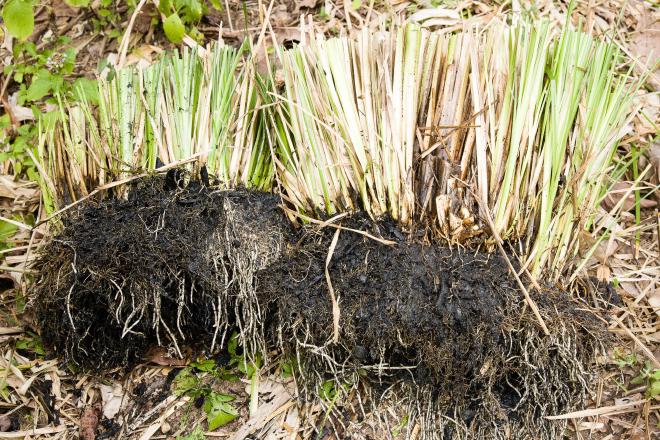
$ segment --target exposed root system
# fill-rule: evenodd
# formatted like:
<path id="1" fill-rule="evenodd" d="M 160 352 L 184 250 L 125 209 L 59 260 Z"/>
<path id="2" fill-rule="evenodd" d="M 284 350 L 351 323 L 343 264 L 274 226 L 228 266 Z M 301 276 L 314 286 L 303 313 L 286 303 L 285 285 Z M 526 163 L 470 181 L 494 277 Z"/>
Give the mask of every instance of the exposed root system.
<path id="1" fill-rule="evenodd" d="M 111 200 L 83 206 L 69 216 L 61 233 L 49 243 L 39 261 L 34 303 L 46 345 L 82 369 L 130 366 L 153 345 L 165 346 L 182 356 L 185 348 L 214 350 L 224 345 L 229 333 L 237 330 L 247 353 L 267 353 L 275 345 L 295 360 L 299 381 L 308 398 L 317 397 L 320 384 L 330 379 L 349 387 L 368 382 L 371 395 L 395 396 L 410 408 L 410 415 L 420 423 L 423 438 L 559 438 L 563 424 L 545 421 L 543 416 L 571 410 L 584 399 L 589 378 L 587 369 L 603 335 L 597 320 L 587 312 L 578 310 L 570 297 L 551 288 L 533 295 L 552 334 L 545 337 L 523 299 L 501 256 L 406 242 L 395 225 L 386 221 L 375 223 L 356 214 L 342 224 L 396 242 L 392 247 L 353 232 L 342 230 L 333 249 L 334 228 L 292 228 L 280 210 L 276 196 L 242 190 L 221 191 L 194 184 L 185 189 L 163 190 L 163 179 L 142 180 L 132 190 L 128 200 Z M 340 313 L 338 342 L 332 341 L 335 330 L 331 293 L 337 298 Z"/>
<path id="2" fill-rule="evenodd" d="M 184 190 L 166 191 L 160 179 L 142 181 L 130 194 L 128 200 L 113 200 L 96 204 L 89 203 L 69 216 L 61 233 L 50 242 L 37 265 L 40 276 L 35 287 L 35 308 L 41 326 L 44 342 L 76 365 L 85 369 L 133 365 L 152 345 L 169 346 L 181 357 L 183 346 L 212 349 L 222 345 L 229 329 L 238 328 L 248 351 L 255 352 L 264 349 L 263 327 L 264 315 L 254 291 L 255 273 L 278 259 L 285 233 L 290 232 L 289 226 L 277 207 L 280 200 L 271 195 L 241 191 L 214 191 L 194 185 Z"/>

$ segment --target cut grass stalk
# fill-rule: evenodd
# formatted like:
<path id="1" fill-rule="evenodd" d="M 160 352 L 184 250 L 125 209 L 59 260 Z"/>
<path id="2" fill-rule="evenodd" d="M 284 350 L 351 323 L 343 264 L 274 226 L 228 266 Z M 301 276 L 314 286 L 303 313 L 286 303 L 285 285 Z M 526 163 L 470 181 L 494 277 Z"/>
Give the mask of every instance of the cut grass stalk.
<path id="1" fill-rule="evenodd" d="M 250 63 L 246 62 L 245 47 L 237 49 L 218 43 L 203 56 L 195 50 L 184 49 L 180 55 L 172 54 L 146 68 L 130 67 L 119 70 L 109 79 L 99 78 L 100 103 L 96 109 L 82 93 L 81 102 L 75 105 L 60 102 L 56 125 L 43 134 L 39 161 L 49 180 L 67 182 L 67 197 L 58 189 L 57 203 L 74 201 L 85 196 L 94 188 L 154 169 L 159 158 L 165 165 L 199 156 L 210 172 L 227 186 L 244 185 L 269 191 L 273 177 L 270 152 L 266 144 L 265 121 L 257 110 L 261 102 L 261 96 L 255 85 L 256 78 Z"/>
<path id="2" fill-rule="evenodd" d="M 505 110 L 511 112 L 510 123 L 510 134 L 502 133 L 496 147 L 500 149 L 495 155 L 498 160 L 492 164 L 494 173 L 502 176 L 501 184 L 495 181 L 495 187 L 491 188 L 492 198 L 496 203 L 493 207 L 495 227 L 504 239 L 512 238 L 524 231 L 524 225 L 529 217 L 529 210 L 524 209 L 528 202 L 525 192 L 525 182 L 528 170 L 533 160 L 541 116 L 545 95 L 543 84 L 547 57 L 551 43 L 550 23 L 542 22 L 533 25 L 524 22 L 509 31 L 509 79 L 505 93 Z"/>
<path id="3" fill-rule="evenodd" d="M 186 49 L 179 55 L 170 55 L 146 69 L 130 68 L 119 70 L 112 80 L 100 80 L 101 101 L 97 111 L 84 99 L 78 108 L 62 104 L 56 131 L 42 138 L 42 168 L 56 189 L 53 201 L 66 198 L 74 200 L 93 188 L 155 167 L 157 157 L 166 164 L 196 156 L 223 185 L 271 190 L 275 181 L 282 196 L 300 215 L 332 214 L 362 209 L 374 217 L 387 214 L 408 227 L 418 224 L 453 243 L 487 240 L 494 235 L 517 244 L 535 277 L 546 271 L 558 273 L 571 266 L 578 250 L 577 231 L 588 230 L 603 193 L 608 170 L 629 111 L 628 77 L 617 75 L 618 56 L 612 44 L 600 42 L 568 26 L 556 34 L 546 22 L 521 21 L 513 26 L 495 24 L 484 30 L 469 28 L 453 33 L 430 31 L 413 24 L 356 32 L 355 37 L 310 35 L 293 49 L 275 48 L 281 63 L 281 88 L 275 75 L 259 76 L 248 44 L 234 49 L 219 43 L 203 53 Z M 474 193 L 489 207 L 495 229 L 491 231 L 476 207 Z"/>

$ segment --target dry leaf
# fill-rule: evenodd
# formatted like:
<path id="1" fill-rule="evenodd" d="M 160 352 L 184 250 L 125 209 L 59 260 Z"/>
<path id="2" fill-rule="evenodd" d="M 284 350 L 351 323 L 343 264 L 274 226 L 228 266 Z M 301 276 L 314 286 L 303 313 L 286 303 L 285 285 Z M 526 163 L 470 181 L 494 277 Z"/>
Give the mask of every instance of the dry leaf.
<path id="1" fill-rule="evenodd" d="M 10 95 L 8 100 L 6 103 L 9 108 L 5 108 L 10 111 L 13 118 L 18 122 L 29 120 L 36 120 L 33 112 L 31 109 L 17 104 L 18 96 L 18 92 L 17 92 Z"/>
<path id="2" fill-rule="evenodd" d="M 155 5 L 151 3 L 146 3 L 139 12 L 136 18 L 133 28 L 134 32 L 141 34 L 145 34 L 149 31 L 152 26 L 152 17 L 156 11 Z"/>
<path id="3" fill-rule="evenodd" d="M 315 8 L 316 6 L 319 2 L 319 0 L 303 0 L 296 2 L 296 13 L 300 11 L 302 7 L 303 8 Z"/>
<path id="4" fill-rule="evenodd" d="M 66 17 L 68 19 L 79 16 L 80 10 L 76 8 L 69 6 L 65 1 L 61 0 L 54 0 L 51 5 L 51 9 L 56 18 Z"/>
<path id="5" fill-rule="evenodd" d="M 605 424 L 601 422 L 590 422 L 586 421 L 584 422 L 580 422 L 578 426 L 578 430 L 580 431 L 585 430 L 597 430 L 601 431 L 605 426 Z"/>
<path id="6" fill-rule="evenodd" d="M 439 8 L 433 8 L 431 9 L 423 9 L 413 14 L 409 17 L 409 21 L 421 24 L 421 25 L 426 27 L 445 26 L 450 26 L 456 24 L 460 18 L 458 11 L 449 9 Z"/>
<path id="7" fill-rule="evenodd" d="M 651 293 L 647 300 L 650 306 L 657 315 L 660 316 L 660 289 L 656 289 L 655 291 L 651 292 Z"/>
<path id="8" fill-rule="evenodd" d="M 604 208 L 609 210 L 616 206 L 621 200 L 621 199 L 625 197 L 622 207 L 623 211 L 631 211 L 635 206 L 635 190 L 630 190 L 634 184 L 631 182 L 617 182 L 612 187 L 610 191 L 603 200 L 602 204 Z M 640 200 L 640 204 L 641 208 L 653 208 L 658 205 L 656 201 L 647 198 Z"/>
<path id="9" fill-rule="evenodd" d="M 275 28 L 281 27 L 285 27 L 291 23 L 291 14 L 289 13 L 285 4 L 281 4 L 273 8 L 270 17 L 270 21 Z"/>
<path id="10" fill-rule="evenodd" d="M 610 280 L 611 276 L 611 271 L 609 267 L 605 265 L 602 264 L 598 266 L 596 275 L 598 280 L 602 281 L 607 282 Z"/>
<path id="11" fill-rule="evenodd" d="M 660 143 L 656 142 L 648 147 L 646 151 L 646 155 L 653 166 L 651 182 L 656 185 L 660 184 Z"/>
<path id="12" fill-rule="evenodd" d="M 114 387 L 102 384 L 99 387 L 103 403 L 103 416 L 108 419 L 113 419 L 119 411 L 121 407 L 123 396 L 123 390 L 120 384 L 116 384 Z"/>
<path id="13" fill-rule="evenodd" d="M 10 430 L 12 425 L 10 418 L 6 415 L 0 415 L 0 432 L 6 432 Z"/>
<path id="14" fill-rule="evenodd" d="M 146 357 L 148 361 L 158 365 L 165 366 L 186 366 L 188 363 L 188 361 L 184 359 L 179 359 L 170 357 L 165 349 L 159 347 L 153 349 L 148 352 Z"/>
<path id="15" fill-rule="evenodd" d="M 645 66 L 652 67 L 660 54 L 660 27 L 657 23 L 657 19 L 650 12 L 647 8 L 640 8 L 638 31 L 630 43 L 629 48 L 633 55 Z M 656 71 L 649 75 L 648 82 L 657 90 L 660 86 L 660 79 Z M 640 69 L 640 74 L 644 71 Z"/>
<path id="16" fill-rule="evenodd" d="M 124 66 L 136 65 L 140 68 L 147 67 L 153 63 L 154 58 L 162 52 L 162 48 L 157 47 L 152 45 L 144 44 L 132 50 L 130 54 L 128 54 L 125 61 Z"/>

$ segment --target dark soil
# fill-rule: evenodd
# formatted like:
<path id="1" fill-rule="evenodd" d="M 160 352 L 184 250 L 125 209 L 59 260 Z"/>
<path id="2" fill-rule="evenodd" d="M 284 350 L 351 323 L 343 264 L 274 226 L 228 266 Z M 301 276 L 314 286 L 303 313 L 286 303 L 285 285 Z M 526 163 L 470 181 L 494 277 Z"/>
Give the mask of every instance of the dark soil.
<path id="1" fill-rule="evenodd" d="M 287 230 L 289 226 L 278 208 L 279 200 L 275 196 L 245 191 L 217 191 L 194 184 L 185 189 L 165 190 L 167 183 L 159 179 L 141 181 L 131 192 L 127 200 L 111 200 L 98 203 L 90 202 L 70 214 L 65 220 L 63 229 L 48 245 L 36 267 L 40 275 L 35 286 L 34 303 L 45 345 L 78 368 L 96 371 L 118 366 L 129 368 L 152 347 L 158 345 L 169 347 L 176 343 L 179 351 L 185 346 L 210 348 L 214 336 L 223 335 L 236 321 L 234 308 L 218 303 L 220 299 L 238 295 L 225 279 L 234 269 L 228 261 L 217 261 L 223 250 L 213 249 L 222 244 L 217 235 L 227 226 L 227 211 L 235 204 L 241 205 L 241 224 L 248 230 L 267 234 L 270 228 Z M 241 237 L 230 238 L 238 248 Z"/>
<path id="2" fill-rule="evenodd" d="M 546 422 L 541 416 L 568 410 L 584 398 L 588 377 L 585 367 L 592 361 L 603 333 L 597 320 L 585 311 L 578 312 L 570 297 L 552 289 L 533 293 L 552 335 L 544 336 L 501 257 L 491 254 L 406 242 L 401 231 L 390 221 L 373 222 L 359 213 L 342 222 L 348 226 L 397 243 L 389 246 L 345 229 L 340 234 L 328 268 L 341 313 L 339 341 L 333 344 L 332 304 L 325 273 L 326 260 L 335 228 L 303 227 L 295 231 L 280 210 L 277 196 L 243 190 L 221 191 L 194 182 L 184 189 L 166 179 L 154 178 L 136 183 L 127 200 L 110 200 L 85 204 L 67 217 L 60 233 L 45 249 L 37 265 L 40 276 L 35 287 L 34 308 L 39 318 L 44 345 L 80 369 L 97 371 L 116 366 L 129 368 L 156 344 L 181 355 L 185 349 L 218 351 L 232 332 L 237 330 L 247 353 L 264 352 L 276 345 L 296 360 L 301 385 L 313 397 L 321 383 L 331 378 L 347 385 L 365 379 L 376 394 L 396 386 L 419 408 L 419 400 L 434 411 L 417 410 L 426 438 L 450 436 L 457 430 L 468 430 L 481 438 L 492 438 L 493 430 L 514 432 L 514 438 L 556 438 L 563 426 Z M 442 414 L 459 414 L 450 424 Z"/>

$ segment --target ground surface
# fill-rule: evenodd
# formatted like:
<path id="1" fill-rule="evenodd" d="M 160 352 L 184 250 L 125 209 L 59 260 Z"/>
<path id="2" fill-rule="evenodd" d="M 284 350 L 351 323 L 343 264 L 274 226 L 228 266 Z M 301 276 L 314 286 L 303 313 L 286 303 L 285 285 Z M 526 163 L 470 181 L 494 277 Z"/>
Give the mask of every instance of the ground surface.
<path id="1" fill-rule="evenodd" d="M 341 408 L 351 407 L 357 414 L 361 405 L 358 394 L 352 392 L 335 406 L 338 393 L 329 386 L 320 402 L 301 409 L 294 404 L 296 392 L 287 362 L 273 362 L 256 374 L 235 353 L 227 352 L 209 361 L 189 357 L 183 362 L 161 351 L 146 352 L 133 372 L 98 375 L 81 374 L 54 359 L 44 357 L 34 317 L 25 312 L 25 279 L 31 275 L 27 266 L 46 227 L 34 232 L 3 222 L 2 307 L 0 311 L 0 438 L 75 438 L 114 438 L 120 434 L 135 438 L 223 438 L 315 438 L 383 438 L 400 434 L 405 411 L 362 415 L 361 429 L 343 418 Z M 577 438 L 650 439 L 659 432 L 658 400 L 646 398 L 653 384 L 652 371 L 657 371 L 660 352 L 659 229 L 657 186 L 660 173 L 660 153 L 657 138 L 659 77 L 654 65 L 636 100 L 643 112 L 633 121 L 620 149 L 644 151 L 637 162 L 638 171 L 649 169 L 637 186 L 633 187 L 635 173 L 632 167 L 606 201 L 605 210 L 624 197 L 628 211 L 614 227 L 616 233 L 599 247 L 589 267 L 590 275 L 614 284 L 624 304 L 610 311 L 607 319 L 611 334 L 619 338 L 596 368 L 602 373 L 592 387 L 592 401 L 585 413 L 570 416 L 571 435 Z M 8 69 L 1 77 L 3 162 L 0 166 L 0 204 L 3 216 L 30 225 L 39 214 L 38 186 L 29 180 L 29 158 L 24 148 L 36 142 L 32 110 L 47 111 L 53 92 L 28 94 L 36 72 L 28 67 L 48 68 L 56 82 L 67 84 L 79 77 L 93 78 L 103 61 L 115 59 L 131 13 L 123 1 L 118 6 L 93 3 L 91 8 L 73 8 L 61 1 L 43 1 L 36 9 L 35 53 L 25 50 L 12 53 L 17 44 L 4 34 L 0 55 L 3 65 L 23 68 L 26 87 L 22 88 Z M 637 77 L 648 73 L 647 65 L 659 51 L 658 9 L 651 2 L 633 1 L 580 1 L 576 12 L 595 33 L 615 34 L 628 55 L 635 60 L 633 74 Z M 369 21 L 378 13 L 403 14 L 425 6 L 424 2 L 304 2 L 276 2 L 270 16 L 278 40 L 293 39 L 300 13 L 311 13 L 328 33 Z M 222 12 L 209 12 L 197 28 L 213 39 L 221 22 L 226 40 L 259 31 L 263 2 L 227 2 Z M 138 17 L 130 35 L 127 62 L 147 62 L 164 49 L 172 47 L 149 15 L 155 11 L 147 4 L 147 13 Z M 500 6 L 468 1 L 444 2 L 448 7 L 468 9 L 476 19 L 485 20 L 502 11 Z M 537 2 L 533 10 L 561 22 L 566 8 L 562 3 Z M 217 430 L 208 430 L 208 419 L 236 410 L 239 418 Z M 71 48 L 76 55 L 74 64 L 68 69 L 66 59 Z M 524 2 L 514 2 L 504 8 L 527 10 Z M 202 395 L 217 403 L 208 409 L 199 400 Z M 173 372 L 183 368 L 191 374 L 175 380 Z M 233 397 L 230 410 L 222 405 L 223 395 Z M 645 199 L 636 204 L 635 192 Z M 358 349 L 357 356 L 372 356 Z"/>

